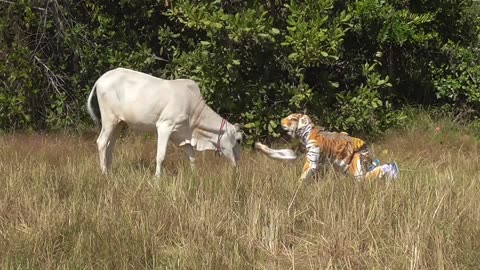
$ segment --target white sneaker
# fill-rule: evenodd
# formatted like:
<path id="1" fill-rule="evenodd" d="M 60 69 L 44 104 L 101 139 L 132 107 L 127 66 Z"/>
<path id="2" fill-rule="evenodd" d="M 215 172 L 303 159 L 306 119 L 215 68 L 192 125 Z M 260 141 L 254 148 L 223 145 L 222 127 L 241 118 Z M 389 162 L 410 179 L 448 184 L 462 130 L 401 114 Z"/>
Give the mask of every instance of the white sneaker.
<path id="1" fill-rule="evenodd" d="M 391 180 L 396 180 L 399 176 L 400 173 L 399 170 L 398 166 L 396 162 L 392 162 L 394 163 L 388 163 L 383 165 L 382 168 L 387 178 Z"/>

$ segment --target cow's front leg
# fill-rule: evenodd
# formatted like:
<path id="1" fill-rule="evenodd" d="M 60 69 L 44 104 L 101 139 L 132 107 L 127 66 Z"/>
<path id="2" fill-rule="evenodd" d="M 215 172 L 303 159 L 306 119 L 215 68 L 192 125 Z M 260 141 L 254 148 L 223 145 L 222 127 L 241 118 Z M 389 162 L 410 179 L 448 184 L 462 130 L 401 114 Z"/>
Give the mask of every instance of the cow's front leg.
<path id="1" fill-rule="evenodd" d="M 182 146 L 182 148 L 184 152 L 187 156 L 189 159 L 191 169 L 194 170 L 195 168 L 195 153 L 193 148 L 191 144 L 186 144 Z"/>
<path id="2" fill-rule="evenodd" d="M 171 134 L 173 129 L 173 125 L 172 123 L 164 122 L 160 122 L 156 124 L 157 132 L 157 146 L 156 167 L 155 176 L 160 178 L 161 172 L 161 167 L 162 163 L 165 158 L 167 145 Z"/>

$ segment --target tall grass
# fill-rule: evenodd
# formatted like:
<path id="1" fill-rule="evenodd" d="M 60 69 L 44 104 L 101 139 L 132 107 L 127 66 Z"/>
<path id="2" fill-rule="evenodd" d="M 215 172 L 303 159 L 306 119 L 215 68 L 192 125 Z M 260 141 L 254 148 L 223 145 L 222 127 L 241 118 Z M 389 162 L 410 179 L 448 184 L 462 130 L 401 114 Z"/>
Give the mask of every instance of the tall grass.
<path id="1" fill-rule="evenodd" d="M 109 176 L 100 175 L 94 136 L 73 137 L 52 135 L 20 135 L 0 137 L 0 262 L 3 269 L 25 268 L 32 269 L 165 269 L 377 269 L 476 269 L 480 264 L 480 179 L 479 142 L 470 134 L 446 122 L 441 132 L 435 132 L 435 123 L 424 121 L 414 127 L 393 133 L 373 146 L 382 162 L 396 160 L 402 170 L 401 179 L 395 182 L 380 181 L 369 183 L 360 183 L 327 170 L 319 175 L 319 180 L 306 184 L 298 181 L 302 161 L 287 163 L 273 161 L 253 152 L 245 151 L 239 171 L 235 174 L 226 161 L 209 153 L 197 153 L 197 171 L 191 172 L 183 154 L 172 146 L 168 151 L 164 174 L 161 179 L 154 178 L 155 141 L 141 136 L 129 136 L 117 144 L 113 165 L 115 171 Z"/>

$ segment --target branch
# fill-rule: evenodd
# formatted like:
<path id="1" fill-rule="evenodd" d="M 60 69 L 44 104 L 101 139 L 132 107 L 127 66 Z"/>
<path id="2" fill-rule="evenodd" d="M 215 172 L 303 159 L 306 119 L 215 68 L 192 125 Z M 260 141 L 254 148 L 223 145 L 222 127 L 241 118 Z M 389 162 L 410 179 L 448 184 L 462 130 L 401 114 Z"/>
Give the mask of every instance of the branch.
<path id="1" fill-rule="evenodd" d="M 63 79 L 62 79 L 51 70 L 46 64 L 41 61 L 42 60 L 35 55 L 34 56 L 34 60 L 40 64 L 42 66 L 45 71 L 45 75 L 47 78 L 50 84 L 59 95 L 61 95 L 61 92 L 59 88 L 62 88 L 63 83 Z"/>
<path id="2" fill-rule="evenodd" d="M 47 22 L 48 10 L 48 1 L 44 10 L 43 23 L 43 30 L 41 34 L 39 39 L 35 39 L 37 43 L 33 54 L 35 55 L 39 49 L 40 46 L 44 37 L 45 37 L 45 31 Z M 38 37 L 41 28 L 40 24 L 37 29 L 37 35 Z"/>
<path id="3" fill-rule="evenodd" d="M 473 77 L 471 73 L 467 71 L 467 73 L 470 79 L 476 84 L 477 84 L 477 82 L 475 78 L 474 79 L 474 75 Z"/>
<path id="4" fill-rule="evenodd" d="M 0 0 L 1 3 L 13 4 L 17 4 L 16 3 L 11 1 L 5 0 Z M 31 8 L 34 9 L 42 11 L 43 11 L 47 10 L 44 8 L 32 6 Z"/>
<path id="5" fill-rule="evenodd" d="M 165 59 L 154 54 L 151 55 L 152 59 L 160 61 L 169 62 L 169 60 Z"/>

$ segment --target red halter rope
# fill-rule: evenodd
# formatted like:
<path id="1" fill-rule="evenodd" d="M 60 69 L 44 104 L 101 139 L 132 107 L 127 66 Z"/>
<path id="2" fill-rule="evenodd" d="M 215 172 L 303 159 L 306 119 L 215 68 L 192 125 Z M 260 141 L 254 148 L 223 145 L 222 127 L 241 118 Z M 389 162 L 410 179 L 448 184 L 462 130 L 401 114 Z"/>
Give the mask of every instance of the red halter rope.
<path id="1" fill-rule="evenodd" d="M 218 153 L 220 150 L 220 142 L 221 138 L 223 135 L 224 134 L 227 121 L 223 118 L 222 117 L 221 127 L 220 125 L 219 133 L 217 141 L 216 148 L 215 152 Z"/>

